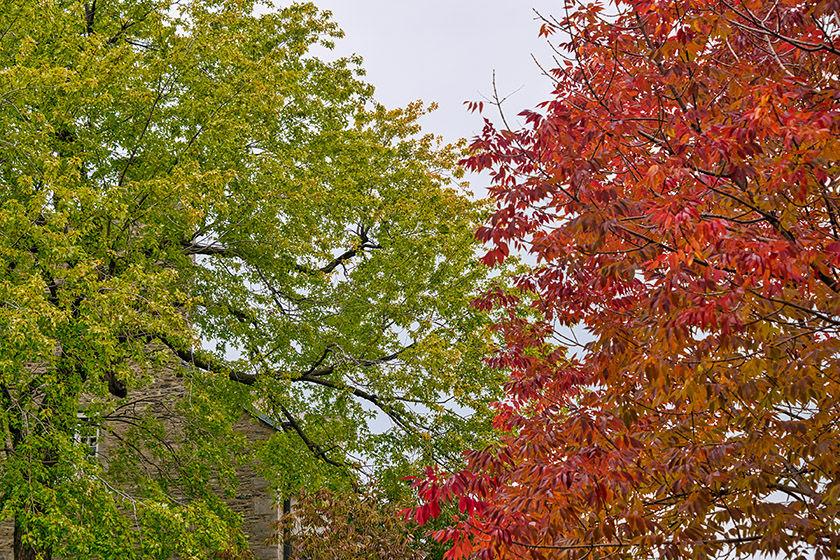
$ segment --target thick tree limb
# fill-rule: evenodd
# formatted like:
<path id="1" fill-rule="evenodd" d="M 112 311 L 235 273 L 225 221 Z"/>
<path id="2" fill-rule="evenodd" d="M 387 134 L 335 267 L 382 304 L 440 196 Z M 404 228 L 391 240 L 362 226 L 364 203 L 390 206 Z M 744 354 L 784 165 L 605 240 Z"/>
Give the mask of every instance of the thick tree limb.
<path id="1" fill-rule="evenodd" d="M 183 240 L 181 244 L 183 250 L 183 254 L 190 256 L 191 255 L 212 255 L 231 256 L 235 254 L 233 250 L 217 243 L 203 244 L 192 241 Z"/>
<path id="2" fill-rule="evenodd" d="M 288 424 L 298 435 L 310 451 L 312 451 L 315 457 L 323 459 L 326 463 L 342 469 L 347 469 L 348 465 L 333 460 L 328 457 L 325 450 L 322 449 L 318 444 L 311 441 L 296 420 L 286 408 L 281 405 L 280 406 L 281 411 L 286 419 Z"/>
<path id="3" fill-rule="evenodd" d="M 375 405 L 401 427 L 407 431 L 413 431 L 402 413 L 398 411 L 392 406 L 385 402 L 377 395 L 365 391 L 356 387 L 320 377 L 310 376 L 302 376 L 296 380 L 312 383 L 340 390 L 348 390 L 352 394 Z"/>
<path id="4" fill-rule="evenodd" d="M 230 368 L 227 364 L 216 359 L 207 352 L 184 349 L 165 337 L 161 336 L 159 338 L 162 342 L 167 347 L 184 362 L 205 371 L 212 372 L 221 372 L 226 374 L 230 380 L 239 383 L 250 386 L 256 382 L 257 375 L 248 373 Z"/>
<path id="5" fill-rule="evenodd" d="M 382 249 L 381 245 L 370 240 L 367 234 L 368 229 L 362 228 L 359 233 L 362 243 L 357 247 L 346 251 L 325 265 L 315 270 L 304 267 L 298 267 L 299 270 L 310 273 L 318 272 L 328 274 L 332 272 L 336 268 L 341 265 L 360 254 L 366 251 L 374 249 Z"/>
<path id="6" fill-rule="evenodd" d="M 400 426 L 407 431 L 412 431 L 409 422 L 405 415 L 377 395 L 364 390 L 324 377 L 335 372 L 335 365 L 322 365 L 330 348 L 329 346 L 310 370 L 296 378 L 292 377 L 292 381 L 300 381 L 340 390 L 348 390 L 355 396 L 374 404 Z M 226 373 L 230 380 L 239 383 L 250 386 L 256 383 L 258 375 L 230 368 L 227 364 L 216 359 L 207 352 L 184 349 L 162 337 L 161 338 L 164 344 L 169 348 L 184 362 L 205 371 Z M 364 367 L 370 367 L 383 364 L 396 359 L 403 352 L 417 343 L 410 345 L 382 358 L 371 360 L 352 360 L 358 365 Z M 267 374 L 275 378 L 283 377 L 278 373 Z"/>
<path id="7" fill-rule="evenodd" d="M 85 21 L 86 35 L 91 35 L 93 32 L 96 10 L 96 0 L 89 4 L 85 3 L 84 7 L 85 13 Z"/>

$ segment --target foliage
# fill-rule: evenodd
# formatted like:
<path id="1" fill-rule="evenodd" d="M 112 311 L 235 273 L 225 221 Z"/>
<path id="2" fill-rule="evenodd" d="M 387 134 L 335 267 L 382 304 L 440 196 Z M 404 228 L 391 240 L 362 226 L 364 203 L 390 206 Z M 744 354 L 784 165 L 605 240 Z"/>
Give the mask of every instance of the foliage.
<path id="1" fill-rule="evenodd" d="M 327 489 L 300 494 L 290 509 L 290 513 L 282 516 L 277 538 L 287 537 L 293 546 L 292 557 L 314 560 L 339 560 L 350 558 L 377 560 L 418 560 L 429 557 L 429 543 L 408 532 L 398 516 L 399 505 L 375 488 L 368 488 L 361 492 L 331 491 Z"/>
<path id="2" fill-rule="evenodd" d="M 541 32 L 558 42 L 558 67 L 550 72 L 556 90 L 540 111 L 525 111 L 522 130 L 498 129 L 488 121 L 466 162 L 469 169 L 493 171 L 496 211 L 477 236 L 491 246 L 485 262 L 502 261 L 510 251 L 524 251 L 534 264 L 517 279 L 521 293 L 490 292 L 479 304 L 507 310 L 499 329 L 506 339 L 494 362 L 513 371 L 495 423 L 509 432 L 500 446 L 468 453 L 469 469 L 446 477 L 431 469 L 416 486 L 426 503 L 412 512 L 421 523 L 439 512 L 440 502 L 458 502 L 463 517 L 435 536 L 453 544 L 449 557 L 615 558 L 742 557 L 757 553 L 797 558 L 837 557 L 840 495 L 840 331 L 840 225 L 838 221 L 840 178 L 840 24 L 837 1 L 625 0 L 612 5 L 568 3 L 557 19 L 545 19 Z M 566 352 L 583 329 L 591 341 L 575 354 Z"/>
<path id="3" fill-rule="evenodd" d="M 0 284 L 0 423 L 6 448 L 0 468 L 0 513 L 16 522 L 17 558 L 57 555 L 78 558 L 204 558 L 219 552 L 233 557 L 245 546 L 234 516 L 213 490 L 232 491 L 237 461 L 251 461 L 243 440 L 231 428 L 246 409 L 274 423 L 279 433 L 258 450 L 262 471 L 286 496 L 302 487 L 349 487 L 369 472 L 404 468 L 413 458 L 449 464 L 456 450 L 474 441 L 495 376 L 478 359 L 489 341 L 482 316 L 467 305 L 486 273 L 474 263 L 473 230 L 485 211 L 457 189 L 456 150 L 419 133 L 420 103 L 391 111 L 376 103 L 356 58 L 329 58 L 328 47 L 342 34 L 327 14 L 306 3 L 260 12 L 251 0 L 25 0 L 5 3 L 0 11 Z M 181 419 L 177 431 L 136 398 L 177 356 L 188 396 L 167 413 Z M 87 457 L 79 438 L 100 428 L 118 441 L 105 464 Z M 391 425 L 377 432 L 367 425 L 377 414 Z M 477 411 L 472 421 L 456 414 L 466 408 Z"/>

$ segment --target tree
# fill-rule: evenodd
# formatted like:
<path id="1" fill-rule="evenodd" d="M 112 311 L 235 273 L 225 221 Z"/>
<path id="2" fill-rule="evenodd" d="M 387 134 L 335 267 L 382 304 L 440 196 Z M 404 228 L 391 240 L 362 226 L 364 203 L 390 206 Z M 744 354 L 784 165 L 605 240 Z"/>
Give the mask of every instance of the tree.
<path id="1" fill-rule="evenodd" d="M 613 4 L 567 2 L 560 16 L 543 22 L 541 33 L 558 41 L 553 96 L 536 111 L 525 111 L 523 129 L 497 128 L 488 120 L 465 165 L 474 170 L 492 170 L 495 212 L 477 236 L 490 245 L 486 263 L 502 261 L 510 251 L 523 251 L 534 264 L 518 276 L 519 291 L 492 290 L 477 304 L 507 312 L 498 328 L 505 340 L 493 362 L 512 371 L 505 400 L 498 406 L 497 425 L 508 431 L 501 445 L 468 453 L 469 468 L 446 477 L 433 468 L 416 484 L 424 504 L 412 512 L 420 523 L 436 515 L 442 502 L 458 502 L 463 517 L 435 537 L 451 541 L 450 557 L 614 558 L 743 557 L 758 553 L 797 558 L 838 557 L 840 487 L 840 338 L 840 225 L 838 221 L 840 178 L 840 24 L 837 1 L 622 0 Z M 566 352 L 583 330 L 591 341 L 577 355 Z"/>
<path id="2" fill-rule="evenodd" d="M 314 492 L 302 492 L 292 500 L 280 518 L 275 536 L 287 546 L 291 557 L 312 560 L 441 560 L 448 550 L 447 546 L 428 538 L 428 528 L 402 522 L 400 512 L 416 501 L 409 485 L 401 484 L 399 489 L 372 486 L 352 490 L 338 490 L 320 489 Z M 430 526 L 440 528 L 446 527 L 446 519 L 442 516 Z M 456 509 L 451 507 L 449 513 L 455 513 Z"/>
<path id="3" fill-rule="evenodd" d="M 360 493 L 331 491 L 326 489 L 302 494 L 295 502 L 289 513 L 282 516 L 277 537 L 285 535 L 289 543 L 293 545 L 292 557 L 313 560 L 342 560 L 352 558 L 378 560 L 421 560 L 429 557 L 430 543 L 420 535 L 414 535 L 407 531 L 398 514 L 400 506 L 378 488 L 372 488 Z"/>
<path id="4" fill-rule="evenodd" d="M 281 431 L 253 452 L 277 490 L 287 497 L 301 487 L 349 487 L 368 476 L 388 483 L 414 459 L 446 463 L 476 436 L 492 375 L 477 358 L 488 342 L 483 317 L 467 304 L 486 273 L 474 263 L 473 229 L 485 210 L 457 189 L 456 150 L 419 133 L 420 103 L 392 111 L 376 104 L 356 58 L 328 60 L 328 49 L 342 33 L 328 15 L 309 4 L 296 4 L 258 16 L 252 0 L 63 0 L 6 2 L 0 12 L 0 287 L 0 422 L 6 449 L 0 468 L 0 512 L 15 523 L 15 558 L 203 558 L 225 550 L 229 556 L 244 547 L 235 517 L 216 494 L 232 491 L 235 463 L 243 459 L 244 441 L 230 428 L 246 408 L 271 419 Z M 182 361 L 189 395 L 175 411 L 187 420 L 179 433 L 163 434 L 165 426 L 147 412 L 131 418 L 131 430 L 105 466 L 87 457 L 79 439 L 97 427 L 113 431 L 113 418 L 130 407 L 132 396 L 176 357 Z M 378 414 L 391 428 L 374 431 L 367 423 Z M 458 416 L 467 407 L 477 412 L 473 421 Z"/>

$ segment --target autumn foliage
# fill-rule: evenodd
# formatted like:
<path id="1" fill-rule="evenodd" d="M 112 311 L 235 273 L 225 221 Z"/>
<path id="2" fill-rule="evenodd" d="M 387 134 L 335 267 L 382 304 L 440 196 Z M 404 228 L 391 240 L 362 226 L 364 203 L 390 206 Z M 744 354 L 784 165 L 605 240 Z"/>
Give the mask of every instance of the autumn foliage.
<path id="1" fill-rule="evenodd" d="M 722 555 L 781 554 L 788 558 L 837 557 L 840 540 L 840 213 L 840 7 L 839 1 L 749 0 L 631 0 L 605 6 L 599 3 L 570 4 L 545 20 L 541 31 L 558 49 L 554 95 L 537 110 L 520 113 L 526 124 L 520 131 L 487 123 L 465 165 L 493 173 L 495 212 L 477 236 L 491 247 L 484 259 L 490 265 L 519 250 L 534 264 L 516 280 L 518 291 L 489 293 L 478 305 L 508 310 L 498 329 L 504 340 L 494 363 L 513 372 L 495 422 L 508 433 L 499 447 L 467 453 L 468 469 L 448 476 L 432 470 L 416 485 L 424 504 L 412 513 L 419 522 L 435 516 L 443 503 L 457 503 L 463 515 L 435 537 L 453 544 L 448 557 L 511 558 L 709 558 Z M 586 348 L 573 353 L 564 334 L 588 332 Z"/>
<path id="2" fill-rule="evenodd" d="M 289 513 L 280 516 L 275 537 L 280 545 L 285 536 L 290 547 L 288 551 L 291 557 L 309 560 L 420 560 L 429 557 L 429 544 L 406 531 L 397 513 L 401 507 L 378 489 L 363 487 L 354 492 L 332 491 L 326 488 L 313 492 L 302 492 L 296 497 Z"/>

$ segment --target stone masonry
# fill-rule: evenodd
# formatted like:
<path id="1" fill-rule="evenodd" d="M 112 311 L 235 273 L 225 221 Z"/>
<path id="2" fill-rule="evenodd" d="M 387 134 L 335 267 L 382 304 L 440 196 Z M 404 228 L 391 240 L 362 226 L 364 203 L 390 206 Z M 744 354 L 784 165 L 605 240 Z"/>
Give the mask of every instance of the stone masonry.
<path id="1" fill-rule="evenodd" d="M 282 508 L 277 504 L 266 480 L 256 474 L 250 466 L 243 466 L 238 471 L 239 485 L 234 498 L 226 499 L 232 510 L 240 514 L 243 520 L 242 528 L 249 541 L 252 550 L 258 560 L 282 560 L 282 544 L 269 542 Z M 158 403 L 162 406 L 183 396 L 185 391 L 182 374 L 183 370 L 177 367 L 165 369 L 152 384 L 140 391 L 133 392 L 128 398 L 140 401 Z M 262 419 L 244 411 L 240 421 L 236 424 L 235 429 L 246 436 L 249 442 L 266 440 L 276 429 Z M 12 522 L 0 523 L 0 560 L 13 560 L 12 541 Z M 96 446 L 97 457 L 107 461 L 109 443 L 113 444 L 112 437 L 105 434 L 97 441 L 84 442 Z"/>

